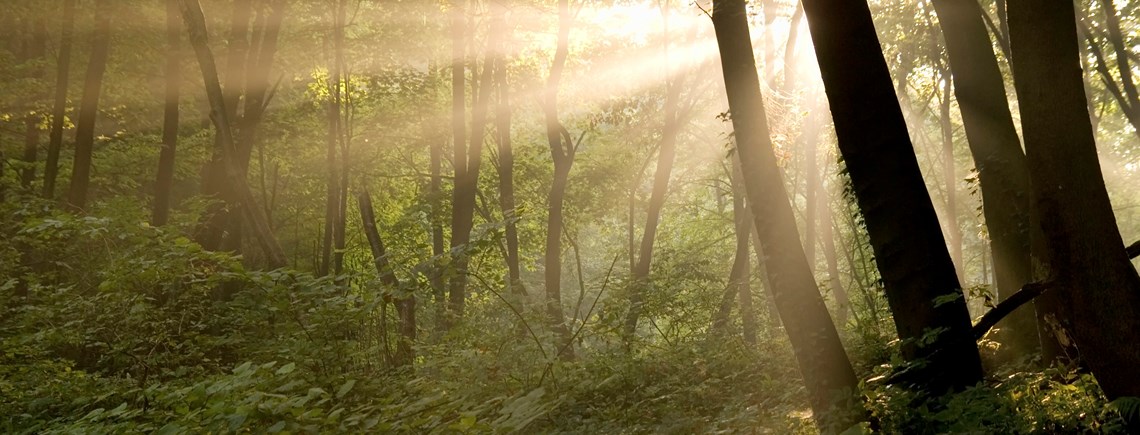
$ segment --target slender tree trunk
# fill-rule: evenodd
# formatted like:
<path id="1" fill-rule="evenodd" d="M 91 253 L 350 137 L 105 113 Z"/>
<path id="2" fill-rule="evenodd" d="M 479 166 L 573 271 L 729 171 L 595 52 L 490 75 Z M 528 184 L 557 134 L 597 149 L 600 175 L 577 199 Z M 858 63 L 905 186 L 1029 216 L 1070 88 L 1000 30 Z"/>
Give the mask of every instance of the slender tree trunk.
<path id="1" fill-rule="evenodd" d="M 765 112 L 749 34 L 744 0 L 718 0 L 714 3 L 712 19 L 721 55 L 721 60 L 737 144 L 748 201 L 753 211 L 752 218 L 760 238 L 764 262 L 771 284 L 769 289 L 778 307 L 806 384 L 816 421 L 823 433 L 839 432 L 857 422 L 865 414 L 853 398 L 857 388 L 857 380 L 814 280 L 799 238 L 791 205 L 786 194 L 770 141 Z"/>
<path id="2" fill-rule="evenodd" d="M 33 192 L 32 187 L 35 177 L 35 169 L 40 141 L 40 131 L 39 126 L 43 117 L 38 107 L 33 104 L 25 118 L 25 143 L 23 159 L 26 166 L 21 172 L 21 188 L 27 192 Z M 46 59 L 47 29 L 43 18 L 37 18 L 32 25 L 31 37 L 26 48 L 26 59 L 31 62 L 38 62 Z M 30 75 L 32 79 L 38 81 L 43 78 L 44 71 L 42 66 L 37 66 L 32 70 Z"/>
<path id="3" fill-rule="evenodd" d="M 795 70 L 796 64 L 796 49 L 800 28 L 800 23 L 803 17 L 803 7 L 802 2 L 797 1 L 795 11 L 791 17 L 789 26 L 788 37 L 785 47 L 784 58 L 784 81 L 782 85 L 782 93 L 785 98 L 791 98 L 796 88 L 796 81 L 797 71 Z"/>
<path id="4" fill-rule="evenodd" d="M 1109 399 L 1125 396 L 1140 396 L 1140 379 L 1134 373 L 1140 365 L 1140 281 L 1140 277 L 1121 248 L 1124 244 L 1116 224 L 1098 160 L 1095 141 L 1087 113 L 1079 63 L 1074 9 L 1072 3 L 1037 0 L 1011 0 L 1008 4 L 1013 68 L 1034 202 L 1031 211 L 1040 223 L 1044 255 L 1040 263 L 1060 303 L 1060 314 L 1071 326 L 1071 333 L 1085 361 Z"/>
<path id="5" fill-rule="evenodd" d="M 329 60 L 329 72 L 328 83 L 329 99 L 326 110 L 327 130 L 326 138 L 328 174 L 326 194 L 326 204 L 324 228 L 322 244 L 320 275 L 339 274 L 339 261 L 334 261 L 334 244 L 344 237 L 334 240 L 334 236 L 344 235 L 343 228 L 344 217 L 341 212 L 341 173 L 347 163 L 347 156 L 343 154 L 338 162 L 337 151 L 340 147 L 341 129 L 341 72 L 339 58 L 339 52 L 343 43 L 341 39 L 343 22 L 342 18 L 343 4 L 342 0 L 336 0 L 332 14 L 332 54 Z M 343 258 L 342 252 L 338 258 Z"/>
<path id="6" fill-rule="evenodd" d="M 518 218 L 514 194 L 514 158 L 511 140 L 511 113 L 510 90 L 507 75 L 507 65 L 505 49 L 500 49 L 495 57 L 494 80 L 497 91 L 497 99 L 495 125 L 498 147 L 499 202 L 506 222 L 505 229 L 506 246 L 507 250 L 508 284 L 512 291 L 525 296 L 526 290 L 521 278 L 517 222 Z M 498 23 L 492 25 L 502 28 L 506 33 L 506 7 L 501 3 L 493 3 L 494 18 Z"/>
<path id="7" fill-rule="evenodd" d="M 70 71 L 70 66 L 74 27 L 74 19 L 76 4 L 76 0 L 64 0 L 62 18 L 63 22 L 57 64 L 56 85 L 52 113 L 52 120 L 47 157 L 45 167 L 43 191 L 42 195 L 46 198 L 53 198 L 55 194 L 55 185 L 58 174 L 59 158 L 62 146 Z"/>
<path id="8" fill-rule="evenodd" d="M 430 166 L 431 176 L 429 190 L 431 209 L 431 225 L 432 254 L 434 258 L 441 259 L 445 253 L 445 244 L 442 220 L 442 156 L 445 139 L 429 134 L 427 130 L 432 128 L 426 120 L 424 124 L 425 138 L 430 141 Z M 432 287 L 437 317 L 441 329 L 446 327 L 446 305 L 445 298 L 446 288 L 442 269 L 438 261 L 431 270 L 429 278 Z"/>
<path id="9" fill-rule="evenodd" d="M 465 11 L 466 2 L 462 0 L 452 0 L 450 13 L 452 48 L 452 120 L 454 183 L 452 213 L 452 233 L 450 246 L 454 255 L 456 247 L 465 244 L 469 239 L 469 234 L 465 237 L 459 225 L 459 218 L 463 212 L 459 210 L 461 193 L 461 181 L 467 179 L 467 155 L 465 95 L 465 62 L 467 38 Z M 465 256 L 459 255 L 452 259 L 453 275 L 450 280 L 448 296 L 450 316 L 456 321 L 462 316 L 465 300 L 466 269 Z"/>
<path id="10" fill-rule="evenodd" d="M 624 332 L 627 337 L 632 337 L 636 330 L 638 321 L 643 308 L 645 293 L 651 286 L 649 278 L 655 240 L 669 184 L 676 152 L 676 144 L 683 120 L 679 119 L 678 109 L 681 86 L 676 78 L 669 78 L 666 70 L 666 91 L 663 108 L 664 116 L 661 140 L 659 146 L 653 187 L 647 208 L 646 221 L 636 264 L 632 271 L 634 290 L 631 296 L 631 309 L 627 315 Z M 668 53 L 668 28 L 665 27 L 665 52 Z M 667 4 L 663 12 L 666 23 L 668 19 L 669 7 Z"/>
<path id="11" fill-rule="evenodd" d="M 892 89 L 892 84 L 867 4 L 862 1 L 804 0 L 804 6 L 832 113 L 841 153 L 852 181 L 854 192 L 864 218 L 900 338 L 906 360 L 917 363 L 914 381 L 932 395 L 975 385 L 982 377 L 980 358 L 972 334 L 968 310 L 930 198 L 921 175 L 898 100 Z"/>
<path id="12" fill-rule="evenodd" d="M 287 259 L 268 224 L 268 220 L 262 208 L 258 207 L 243 172 L 236 163 L 236 147 L 234 143 L 232 125 L 228 115 L 214 57 L 209 48 L 205 20 L 199 0 L 179 0 L 189 35 L 189 40 L 195 51 L 203 76 L 211 111 L 211 117 L 218 132 L 222 139 L 223 162 L 227 180 L 235 194 L 239 205 L 249 205 L 240 209 L 246 221 L 254 231 L 255 236 L 271 268 L 283 267 L 287 263 Z"/>
<path id="13" fill-rule="evenodd" d="M 359 193 L 357 198 L 363 225 L 380 281 L 391 290 L 403 295 L 402 285 L 392 269 L 385 246 L 376 227 L 374 213 L 370 195 L 366 190 Z M 414 293 L 408 292 L 406 296 L 396 298 L 395 303 L 400 324 L 399 329 L 400 336 L 394 361 L 397 366 L 411 366 L 415 358 L 413 346 L 417 336 L 417 328 L 415 316 L 416 299 Z M 385 296 L 385 305 L 389 297 Z"/>
<path id="14" fill-rule="evenodd" d="M 852 311 L 849 295 L 841 280 L 838 264 L 838 257 L 835 242 L 834 226 L 830 201 L 830 195 L 825 188 L 821 199 L 822 205 L 820 221 L 821 238 L 824 244 L 824 255 L 827 266 L 829 281 L 829 286 L 835 298 L 836 304 L 836 325 L 841 328 L 847 324 L 848 316 Z"/>
<path id="15" fill-rule="evenodd" d="M 466 299 L 468 276 L 468 266 L 470 259 L 469 244 L 472 230 L 474 226 L 474 216 L 478 194 L 478 183 L 482 160 L 482 150 L 485 138 L 489 105 L 493 83 L 494 55 L 500 44 L 503 22 L 496 20 L 497 27 L 491 27 L 487 48 L 484 54 L 483 70 L 478 80 L 478 86 L 473 89 L 473 99 L 470 146 L 461 153 L 466 159 L 462 173 L 457 170 L 453 195 L 451 249 L 458 255 L 453 262 L 456 270 L 450 282 L 450 303 L 453 313 L 457 316 L 462 316 Z M 456 149 L 456 162 L 460 161 L 460 148 L 467 146 L 459 144 Z M 472 66 L 473 74 L 477 74 L 478 66 Z"/>
<path id="16" fill-rule="evenodd" d="M 813 104 L 814 108 L 810 109 L 810 114 L 805 120 L 798 143 L 803 146 L 803 156 L 805 163 L 804 176 L 806 180 L 805 206 L 804 215 L 804 239 L 803 246 L 810 266 L 814 269 L 816 262 L 816 249 L 819 196 L 821 177 L 820 179 L 817 151 L 823 110 L 822 104 Z"/>
<path id="17" fill-rule="evenodd" d="M 939 121 L 942 138 L 942 149 L 943 171 L 946 193 L 946 222 L 951 259 L 954 265 L 959 282 L 964 284 L 961 229 L 959 225 L 957 211 L 957 178 L 955 169 L 954 154 L 953 127 L 950 117 L 950 96 L 952 89 L 952 83 L 949 72 L 943 70 L 943 86 L 939 108 Z"/>
<path id="18" fill-rule="evenodd" d="M 949 63 L 953 78 L 954 88 L 970 150 L 978 171 L 985 220 L 992 242 L 991 247 L 999 301 L 1007 298 L 1032 280 L 1030 256 L 1029 179 L 1024 156 L 1007 102 L 1004 82 L 983 19 L 984 12 L 975 0 L 935 0 L 933 4 L 945 37 Z M 1006 343 L 1018 354 L 1033 353 L 1038 347 L 1038 334 L 1031 306 L 1016 311 L 1002 323 Z M 1004 24 L 1004 1 L 1000 1 L 999 17 Z"/>
<path id="19" fill-rule="evenodd" d="M 95 124 L 98 113 L 98 104 L 110 49 L 112 2 L 108 0 L 97 0 L 95 4 L 96 13 L 94 30 L 91 36 L 91 55 L 88 65 L 80 111 L 77 122 L 75 155 L 68 197 L 68 205 L 81 211 L 87 204 L 94 143 Z"/>
<path id="20" fill-rule="evenodd" d="M 179 107 L 181 76 L 181 17 L 177 0 L 166 0 L 166 23 L 168 51 L 166 55 L 163 139 L 156 179 L 155 200 L 151 223 L 156 226 L 161 226 L 167 223 L 169 215 L 179 129 Z"/>
<path id="21" fill-rule="evenodd" d="M 352 161 L 350 151 L 352 134 L 353 102 L 351 98 L 351 76 L 345 60 L 345 27 L 347 23 L 348 0 L 337 0 L 336 7 L 337 25 L 334 29 L 334 61 L 337 74 L 337 86 L 333 95 L 340 117 L 337 122 L 337 129 L 340 151 L 339 184 L 337 222 L 335 226 L 334 237 L 333 272 L 338 277 L 343 273 L 346 244 L 346 234 L 348 213 L 349 179 Z"/>
<path id="22" fill-rule="evenodd" d="M 739 301 L 744 342 L 749 345 L 756 345 L 758 341 L 757 337 L 758 327 L 752 301 L 751 277 L 752 275 L 749 246 L 751 237 L 754 233 L 754 224 L 750 218 L 752 211 L 747 204 L 747 196 L 739 154 L 732 158 L 732 184 L 734 219 L 734 230 L 736 234 L 736 244 L 734 268 L 740 263 L 739 270 L 735 281 L 730 283 L 735 287 L 735 292 Z"/>
<path id="23" fill-rule="evenodd" d="M 571 20 L 569 0 L 559 0 L 558 6 L 559 16 L 558 43 L 553 60 L 544 95 L 544 111 L 547 136 L 554 165 L 554 173 L 549 197 L 546 248 L 544 260 L 547 316 L 552 329 L 559 338 L 566 351 L 559 354 L 562 359 L 572 359 L 574 355 L 569 328 L 566 324 L 561 301 L 561 238 L 564 218 L 563 214 L 565 197 L 569 175 L 576 152 L 576 145 L 565 128 L 558 119 L 558 91 L 568 52 L 568 43 Z"/>

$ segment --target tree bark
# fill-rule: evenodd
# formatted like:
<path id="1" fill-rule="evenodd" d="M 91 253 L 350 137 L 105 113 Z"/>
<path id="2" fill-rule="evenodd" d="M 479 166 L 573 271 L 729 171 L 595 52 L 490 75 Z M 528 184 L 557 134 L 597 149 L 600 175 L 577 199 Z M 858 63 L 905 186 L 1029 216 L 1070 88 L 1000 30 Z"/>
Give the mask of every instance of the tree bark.
<path id="1" fill-rule="evenodd" d="M 804 7 L 833 117 L 841 153 L 852 181 L 854 193 L 864 218 L 902 345 L 904 358 L 923 368 L 918 387 L 934 394 L 963 389 L 980 381 L 982 377 L 979 353 L 970 333 L 970 320 L 964 297 L 928 192 L 920 172 L 907 129 L 876 34 L 868 6 L 864 1 L 804 0 Z"/>
<path id="2" fill-rule="evenodd" d="M 1140 279 L 1126 255 L 1100 169 L 1094 136 L 1086 108 L 1079 61 L 1074 7 L 1071 3 L 1040 0 L 1011 0 L 1008 5 L 1013 67 L 1033 196 L 1032 213 L 1040 223 L 1044 254 L 1040 262 L 1055 290 L 1060 306 L 1059 315 L 1071 325 L 1070 331 L 1084 360 L 1109 399 L 1125 396 L 1140 396 L 1140 379 L 1135 376 L 1136 367 L 1140 366 Z"/>
<path id="3" fill-rule="evenodd" d="M 52 113 L 52 121 L 47 156 L 45 165 L 44 182 L 42 196 L 49 199 L 53 198 L 55 194 L 55 185 L 58 173 L 59 159 L 62 145 L 66 111 L 74 27 L 74 20 L 76 0 L 64 0 L 62 18 L 63 22 L 57 64 L 56 85 Z"/>
<path id="4" fill-rule="evenodd" d="M 166 25 L 168 50 L 166 54 L 164 116 L 162 142 L 156 179 L 154 206 L 152 217 L 152 224 L 159 227 L 167 223 L 169 215 L 179 129 L 179 107 L 181 76 L 181 17 L 177 0 L 166 0 Z"/>
<path id="5" fill-rule="evenodd" d="M 720 52 L 723 72 L 747 197 L 752 210 L 752 219 L 760 238 L 764 264 L 771 284 L 769 290 L 775 301 L 788 334 L 807 388 L 817 424 L 824 433 L 839 432 L 858 422 L 865 413 L 853 398 L 857 388 L 857 380 L 814 280 L 799 238 L 791 205 L 786 194 L 770 141 L 765 112 L 749 34 L 744 0 L 718 0 L 714 3 L 712 18 Z"/>
<path id="6" fill-rule="evenodd" d="M 975 0 L 935 0 L 933 4 L 945 38 L 949 64 L 952 73 L 955 93 L 971 153 L 978 171 L 985 221 L 990 234 L 995 278 L 999 300 L 1004 300 L 1032 280 L 1029 239 L 1029 179 L 1025 159 L 1006 99 L 1004 83 L 983 19 L 984 12 Z M 1031 305 L 1014 313 L 1003 325 L 1004 340 L 1018 355 L 1032 353 L 1039 348 L 1038 335 Z M 998 14 L 1004 24 L 1004 8 Z"/>
<path id="7" fill-rule="evenodd" d="M 67 203 L 74 209 L 81 210 L 86 207 L 88 194 L 94 143 L 95 124 L 98 113 L 98 104 L 110 49 L 112 2 L 108 0 L 96 0 L 95 5 L 96 13 L 94 30 L 91 36 L 91 55 L 88 64 L 83 95 L 76 130 L 76 148 Z"/>

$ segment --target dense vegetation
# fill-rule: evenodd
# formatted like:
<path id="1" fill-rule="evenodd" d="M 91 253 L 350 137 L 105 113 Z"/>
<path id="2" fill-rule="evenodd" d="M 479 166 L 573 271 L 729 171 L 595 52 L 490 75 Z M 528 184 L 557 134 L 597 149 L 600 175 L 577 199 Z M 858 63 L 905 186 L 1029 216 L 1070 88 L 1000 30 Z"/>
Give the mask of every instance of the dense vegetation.
<path id="1" fill-rule="evenodd" d="M 9 433 L 499 433 L 1130 433 L 1140 429 L 1140 342 L 1140 279 L 1130 261 L 1140 250 L 1122 242 L 1140 236 L 1137 63 L 1140 11 L 1132 2 L 1017 0 L 590 1 L 582 0 L 51 0 L 0 4 L 0 432 Z"/>

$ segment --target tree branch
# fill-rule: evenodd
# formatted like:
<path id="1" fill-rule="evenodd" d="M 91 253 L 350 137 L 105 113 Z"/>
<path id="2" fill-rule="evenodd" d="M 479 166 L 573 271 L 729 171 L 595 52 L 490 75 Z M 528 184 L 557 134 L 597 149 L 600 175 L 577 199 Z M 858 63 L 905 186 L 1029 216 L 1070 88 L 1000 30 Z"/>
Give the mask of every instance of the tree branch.
<path id="1" fill-rule="evenodd" d="M 1050 286 L 1048 283 L 1031 283 L 1025 285 L 1017 292 L 987 312 L 971 330 L 976 341 L 982 338 L 1001 320 L 1013 312 L 1014 310 L 1027 303 L 1049 290 Z"/>

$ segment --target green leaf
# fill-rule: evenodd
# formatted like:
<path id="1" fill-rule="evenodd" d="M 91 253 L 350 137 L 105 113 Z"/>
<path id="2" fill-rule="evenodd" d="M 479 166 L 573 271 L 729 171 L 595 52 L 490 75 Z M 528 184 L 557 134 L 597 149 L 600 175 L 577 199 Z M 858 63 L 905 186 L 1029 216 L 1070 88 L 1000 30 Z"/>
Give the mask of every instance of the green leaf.
<path id="1" fill-rule="evenodd" d="M 343 384 L 338 390 L 336 394 L 336 398 L 341 398 L 351 391 L 354 386 L 356 382 L 355 380 L 349 380 Z"/>
<path id="2" fill-rule="evenodd" d="M 289 363 L 279 368 L 276 372 L 277 375 L 282 375 L 290 373 L 294 371 L 295 367 L 295 363 Z"/>
<path id="3" fill-rule="evenodd" d="M 276 433 L 280 432 L 285 429 L 286 423 L 286 422 L 282 420 L 269 427 L 266 431 L 269 433 Z"/>

